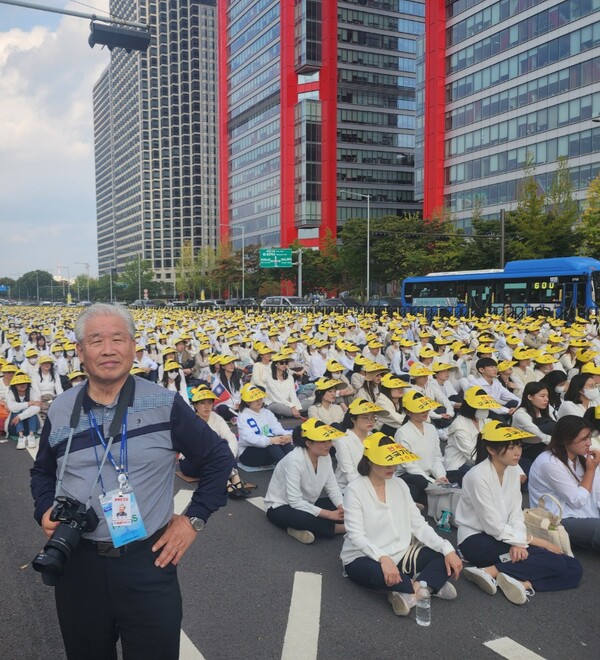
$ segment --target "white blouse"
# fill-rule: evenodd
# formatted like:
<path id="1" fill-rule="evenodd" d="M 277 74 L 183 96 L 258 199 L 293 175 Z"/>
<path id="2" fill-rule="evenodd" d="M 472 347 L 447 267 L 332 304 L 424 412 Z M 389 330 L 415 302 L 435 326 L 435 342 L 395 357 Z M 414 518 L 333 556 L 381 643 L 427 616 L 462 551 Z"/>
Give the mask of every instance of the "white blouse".
<path id="1" fill-rule="evenodd" d="M 472 420 L 462 415 L 457 415 L 455 419 L 448 429 L 448 439 L 443 459 L 444 465 L 447 471 L 456 470 L 465 464 L 473 464 L 474 460 L 473 455 L 476 445 L 477 437 L 483 428 L 487 420 Z M 472 422 L 475 421 L 476 425 Z"/>
<path id="2" fill-rule="evenodd" d="M 398 467 L 397 474 L 407 473 L 422 476 L 431 482 L 446 475 L 438 435 L 434 426 L 426 421 L 423 426 L 424 432 L 423 434 L 413 423 L 409 421 L 397 430 L 395 436 L 395 441 L 404 446 L 419 457 L 419 460 L 402 464 Z"/>
<path id="3" fill-rule="evenodd" d="M 385 481 L 385 503 L 380 501 L 369 478 L 360 476 L 349 484 L 344 497 L 344 522 L 346 532 L 340 557 L 344 566 L 357 559 L 365 556 L 377 561 L 383 556 L 388 556 L 398 565 L 411 543 L 412 536 L 430 548 L 445 555 L 455 550 L 451 544 L 437 535 L 427 523 L 411 498 L 409 489 L 403 481 L 394 477 Z"/>
<path id="4" fill-rule="evenodd" d="M 549 451 L 545 451 L 537 457 L 532 466 L 529 475 L 529 495 L 532 506 L 537 506 L 540 496 L 548 493 L 554 496 L 561 504 L 564 518 L 600 518 L 600 470 L 596 470 L 591 492 L 579 485 L 585 474 L 585 469 L 578 461 L 568 467 Z M 558 509 L 551 500 L 545 499 L 545 506 L 554 513 L 558 513 Z"/>
<path id="5" fill-rule="evenodd" d="M 322 509 L 314 505 L 315 501 L 320 498 L 323 489 L 336 507 L 342 504 L 342 495 L 335 477 L 330 456 L 320 456 L 317 461 L 317 469 L 315 470 L 306 449 L 297 446 L 293 451 L 286 455 L 275 467 L 265 498 L 265 508 L 277 508 L 284 505 L 288 505 L 295 509 L 318 516 Z"/>
<path id="6" fill-rule="evenodd" d="M 464 476 L 462 484 L 462 495 L 459 500 L 455 517 L 458 528 L 458 540 L 459 544 L 472 535 L 483 532 L 496 539 L 512 545 L 526 547 L 527 534 L 523 516 L 520 476 L 522 472 L 518 466 L 507 466 L 501 483 L 497 472 L 491 461 L 486 459 L 474 467 Z"/>
<path id="7" fill-rule="evenodd" d="M 320 420 L 326 424 L 339 423 L 344 419 L 344 412 L 341 406 L 333 403 L 327 408 L 320 404 L 315 404 L 309 407 L 308 412 L 309 418 L 314 418 Z"/>
<path id="8" fill-rule="evenodd" d="M 335 474 L 339 487 L 344 491 L 345 487 L 353 480 L 359 476 L 357 469 L 358 464 L 364 453 L 364 446 L 362 441 L 353 430 L 348 430 L 345 436 L 333 441 L 336 452 L 337 468 L 336 466 Z"/>

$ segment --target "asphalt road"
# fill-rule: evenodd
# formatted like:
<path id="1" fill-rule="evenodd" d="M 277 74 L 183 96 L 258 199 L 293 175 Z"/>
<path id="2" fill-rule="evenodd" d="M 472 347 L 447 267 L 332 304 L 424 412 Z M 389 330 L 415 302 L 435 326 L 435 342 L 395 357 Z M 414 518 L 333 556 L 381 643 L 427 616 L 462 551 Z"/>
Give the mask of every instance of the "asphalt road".
<path id="1" fill-rule="evenodd" d="M 512 605 L 499 593 L 492 598 L 461 578 L 458 584 L 459 598 L 452 602 L 432 600 L 432 626 L 421 629 L 412 615 L 406 619 L 395 617 L 384 595 L 361 589 L 343 577 L 339 555 L 342 538 L 303 546 L 267 522 L 262 510 L 248 501 L 232 501 L 214 516 L 185 557 L 178 573 L 184 598 L 183 630 L 192 643 L 182 655 L 183 660 L 243 658 L 301 660 L 416 658 L 500 658 L 484 643 L 505 637 L 546 659 L 598 659 L 600 638 L 600 557 L 587 553 L 577 553 L 585 567 L 582 585 L 575 591 L 538 594 L 523 608 Z M 64 655 L 54 607 L 52 588 L 45 587 L 29 563 L 44 541 L 40 530 L 33 519 L 28 472 L 33 460 L 27 451 L 16 451 L 13 444 L 0 445 L 0 659 L 5 660 L 63 659 Z M 265 494 L 270 472 L 248 474 L 246 479 L 259 485 L 257 497 Z M 311 574 L 309 590 L 293 589 L 298 572 Z M 193 488 L 176 479 L 175 494 Z M 515 659 L 528 657 L 509 650 L 504 656 Z M 289 617 L 293 592 L 296 606 Z"/>

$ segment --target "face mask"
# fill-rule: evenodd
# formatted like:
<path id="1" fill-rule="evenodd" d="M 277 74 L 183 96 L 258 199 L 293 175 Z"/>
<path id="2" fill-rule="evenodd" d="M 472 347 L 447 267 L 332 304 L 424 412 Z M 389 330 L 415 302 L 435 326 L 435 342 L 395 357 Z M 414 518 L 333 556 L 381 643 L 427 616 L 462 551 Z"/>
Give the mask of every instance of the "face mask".
<path id="1" fill-rule="evenodd" d="M 33 365 L 37 363 L 37 358 L 30 358 L 28 359 L 29 363 Z"/>
<path id="2" fill-rule="evenodd" d="M 58 353 L 60 352 L 55 352 L 54 355 L 55 358 L 58 359 L 61 357 L 62 357 L 62 352 Z"/>
<path id="3" fill-rule="evenodd" d="M 478 420 L 484 420 L 488 418 L 489 414 L 490 413 L 486 410 L 476 410 L 475 413 L 475 418 Z"/>
<path id="4" fill-rule="evenodd" d="M 168 372 L 168 379 L 170 380 L 174 380 L 177 378 L 178 374 L 178 372 Z"/>
<path id="5" fill-rule="evenodd" d="M 75 353 L 75 351 L 69 350 L 66 353 L 67 357 L 73 357 Z"/>
<path id="6" fill-rule="evenodd" d="M 555 387 L 555 392 L 558 394 L 564 394 L 566 391 L 566 387 L 561 385 Z"/>
<path id="7" fill-rule="evenodd" d="M 595 388 L 591 388 L 589 389 L 584 389 L 583 391 L 583 395 L 588 399 L 591 401 L 595 401 L 599 399 L 600 399 L 600 391 L 597 391 L 599 390 Z"/>

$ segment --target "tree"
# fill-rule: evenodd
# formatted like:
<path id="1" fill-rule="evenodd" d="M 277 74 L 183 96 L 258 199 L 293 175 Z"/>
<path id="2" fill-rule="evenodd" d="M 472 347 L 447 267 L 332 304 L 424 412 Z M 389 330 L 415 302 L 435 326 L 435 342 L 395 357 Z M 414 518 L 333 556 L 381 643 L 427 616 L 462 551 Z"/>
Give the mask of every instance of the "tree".
<path id="1" fill-rule="evenodd" d="M 186 298 L 195 300 L 199 298 L 202 286 L 201 261 L 198 257 L 194 255 L 192 243 L 189 239 L 183 242 L 180 258 L 177 260 L 175 269 L 176 283 L 176 293 L 183 294 Z"/>
<path id="2" fill-rule="evenodd" d="M 43 270 L 35 270 L 24 273 L 15 283 L 15 291 L 11 290 L 11 295 L 32 300 L 36 300 L 39 294 L 40 299 L 44 297 L 44 293 L 53 281 L 51 273 Z"/>
<path id="3" fill-rule="evenodd" d="M 148 289 L 149 297 L 155 297 L 158 285 L 154 280 L 154 274 L 150 260 L 135 259 L 127 263 L 120 275 L 118 283 L 122 285 L 123 289 L 123 294 L 126 300 L 131 301 L 138 299 L 145 289 Z M 113 287 L 116 282 L 113 281 Z"/>
<path id="4" fill-rule="evenodd" d="M 532 154 L 528 154 L 527 164 L 524 169 L 524 177 L 518 191 L 517 208 L 512 212 L 506 214 L 506 223 L 511 223 L 514 230 L 514 235 L 507 243 L 507 251 L 512 259 L 532 259 L 552 256 L 552 237 L 548 235 L 545 209 L 546 199 L 535 176 L 535 171 Z"/>
<path id="5" fill-rule="evenodd" d="M 547 225 L 546 232 L 552 239 L 552 256 L 567 256 L 574 254 L 580 242 L 578 238 L 578 232 L 576 228 L 579 220 L 579 209 L 578 204 L 574 197 L 574 187 L 569 168 L 568 159 L 562 155 L 558 160 L 558 167 L 554 174 L 546 199 L 547 203 Z"/>
<path id="6" fill-rule="evenodd" d="M 461 260 L 461 268 L 474 270 L 498 268 L 500 264 L 500 220 L 483 218 L 481 200 L 476 196 L 471 218 L 472 232 L 470 236 L 465 237 L 463 256 Z"/>
<path id="7" fill-rule="evenodd" d="M 579 253 L 584 256 L 600 259 L 600 174 L 590 182 L 586 194 L 586 201 L 579 228 L 579 232 L 581 240 L 581 246 Z"/>

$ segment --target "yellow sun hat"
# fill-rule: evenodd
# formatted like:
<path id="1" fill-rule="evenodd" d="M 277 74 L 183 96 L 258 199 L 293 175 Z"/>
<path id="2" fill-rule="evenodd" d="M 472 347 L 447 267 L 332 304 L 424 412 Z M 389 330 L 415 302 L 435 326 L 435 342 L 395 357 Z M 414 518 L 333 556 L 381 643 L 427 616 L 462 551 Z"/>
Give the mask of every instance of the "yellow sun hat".
<path id="1" fill-rule="evenodd" d="M 418 377 L 431 376 L 433 375 L 433 371 L 425 366 L 418 363 L 413 363 L 410 367 L 408 372 L 410 376 L 414 378 Z"/>
<path id="2" fill-rule="evenodd" d="M 407 382 L 391 373 L 386 373 L 381 380 L 381 384 L 385 387 L 390 389 L 399 388 L 407 388 L 411 386 Z"/>
<path id="3" fill-rule="evenodd" d="M 363 455 L 376 465 L 384 466 L 393 465 L 416 461 L 420 458 L 407 449 L 394 441 L 391 437 L 381 432 L 377 432 L 368 436 L 364 442 L 364 451 Z"/>
<path id="4" fill-rule="evenodd" d="M 301 433 L 302 437 L 315 442 L 325 442 L 334 440 L 345 436 L 345 433 L 315 418 L 311 418 L 302 423 L 301 428 Z"/>
<path id="5" fill-rule="evenodd" d="M 415 390 L 411 390 L 405 394 L 402 401 L 404 407 L 408 412 L 419 413 L 428 412 L 437 408 L 441 405 L 436 401 Z"/>
<path id="6" fill-rule="evenodd" d="M 478 386 L 472 386 L 465 392 L 464 401 L 474 409 L 487 410 L 497 409 L 503 407 L 495 399 L 486 393 L 483 389 Z"/>
<path id="7" fill-rule="evenodd" d="M 242 400 L 247 403 L 255 401 L 262 399 L 266 397 L 266 392 L 259 387 L 250 383 L 246 383 L 242 388 L 240 392 Z"/>
<path id="8" fill-rule="evenodd" d="M 337 389 L 344 389 L 346 386 L 346 384 L 339 380 L 322 377 L 315 381 L 315 388 L 320 391 L 324 391 L 335 387 Z"/>
<path id="9" fill-rule="evenodd" d="M 218 398 L 211 389 L 204 385 L 199 386 L 199 387 L 192 389 L 191 394 L 192 394 L 191 401 L 194 403 L 201 401 L 210 400 L 217 400 Z"/>
<path id="10" fill-rule="evenodd" d="M 10 385 L 31 384 L 32 382 L 31 378 L 27 374 L 23 372 L 17 371 L 13 377 L 11 381 Z"/>
<path id="11" fill-rule="evenodd" d="M 484 426 L 481 434 L 483 440 L 490 442 L 508 442 L 533 437 L 533 434 L 511 426 L 496 420 L 488 420 Z"/>
<path id="12" fill-rule="evenodd" d="M 358 415 L 365 414 L 382 412 L 383 408 L 365 399 L 354 399 L 350 404 L 348 408 L 348 412 L 353 416 Z"/>

